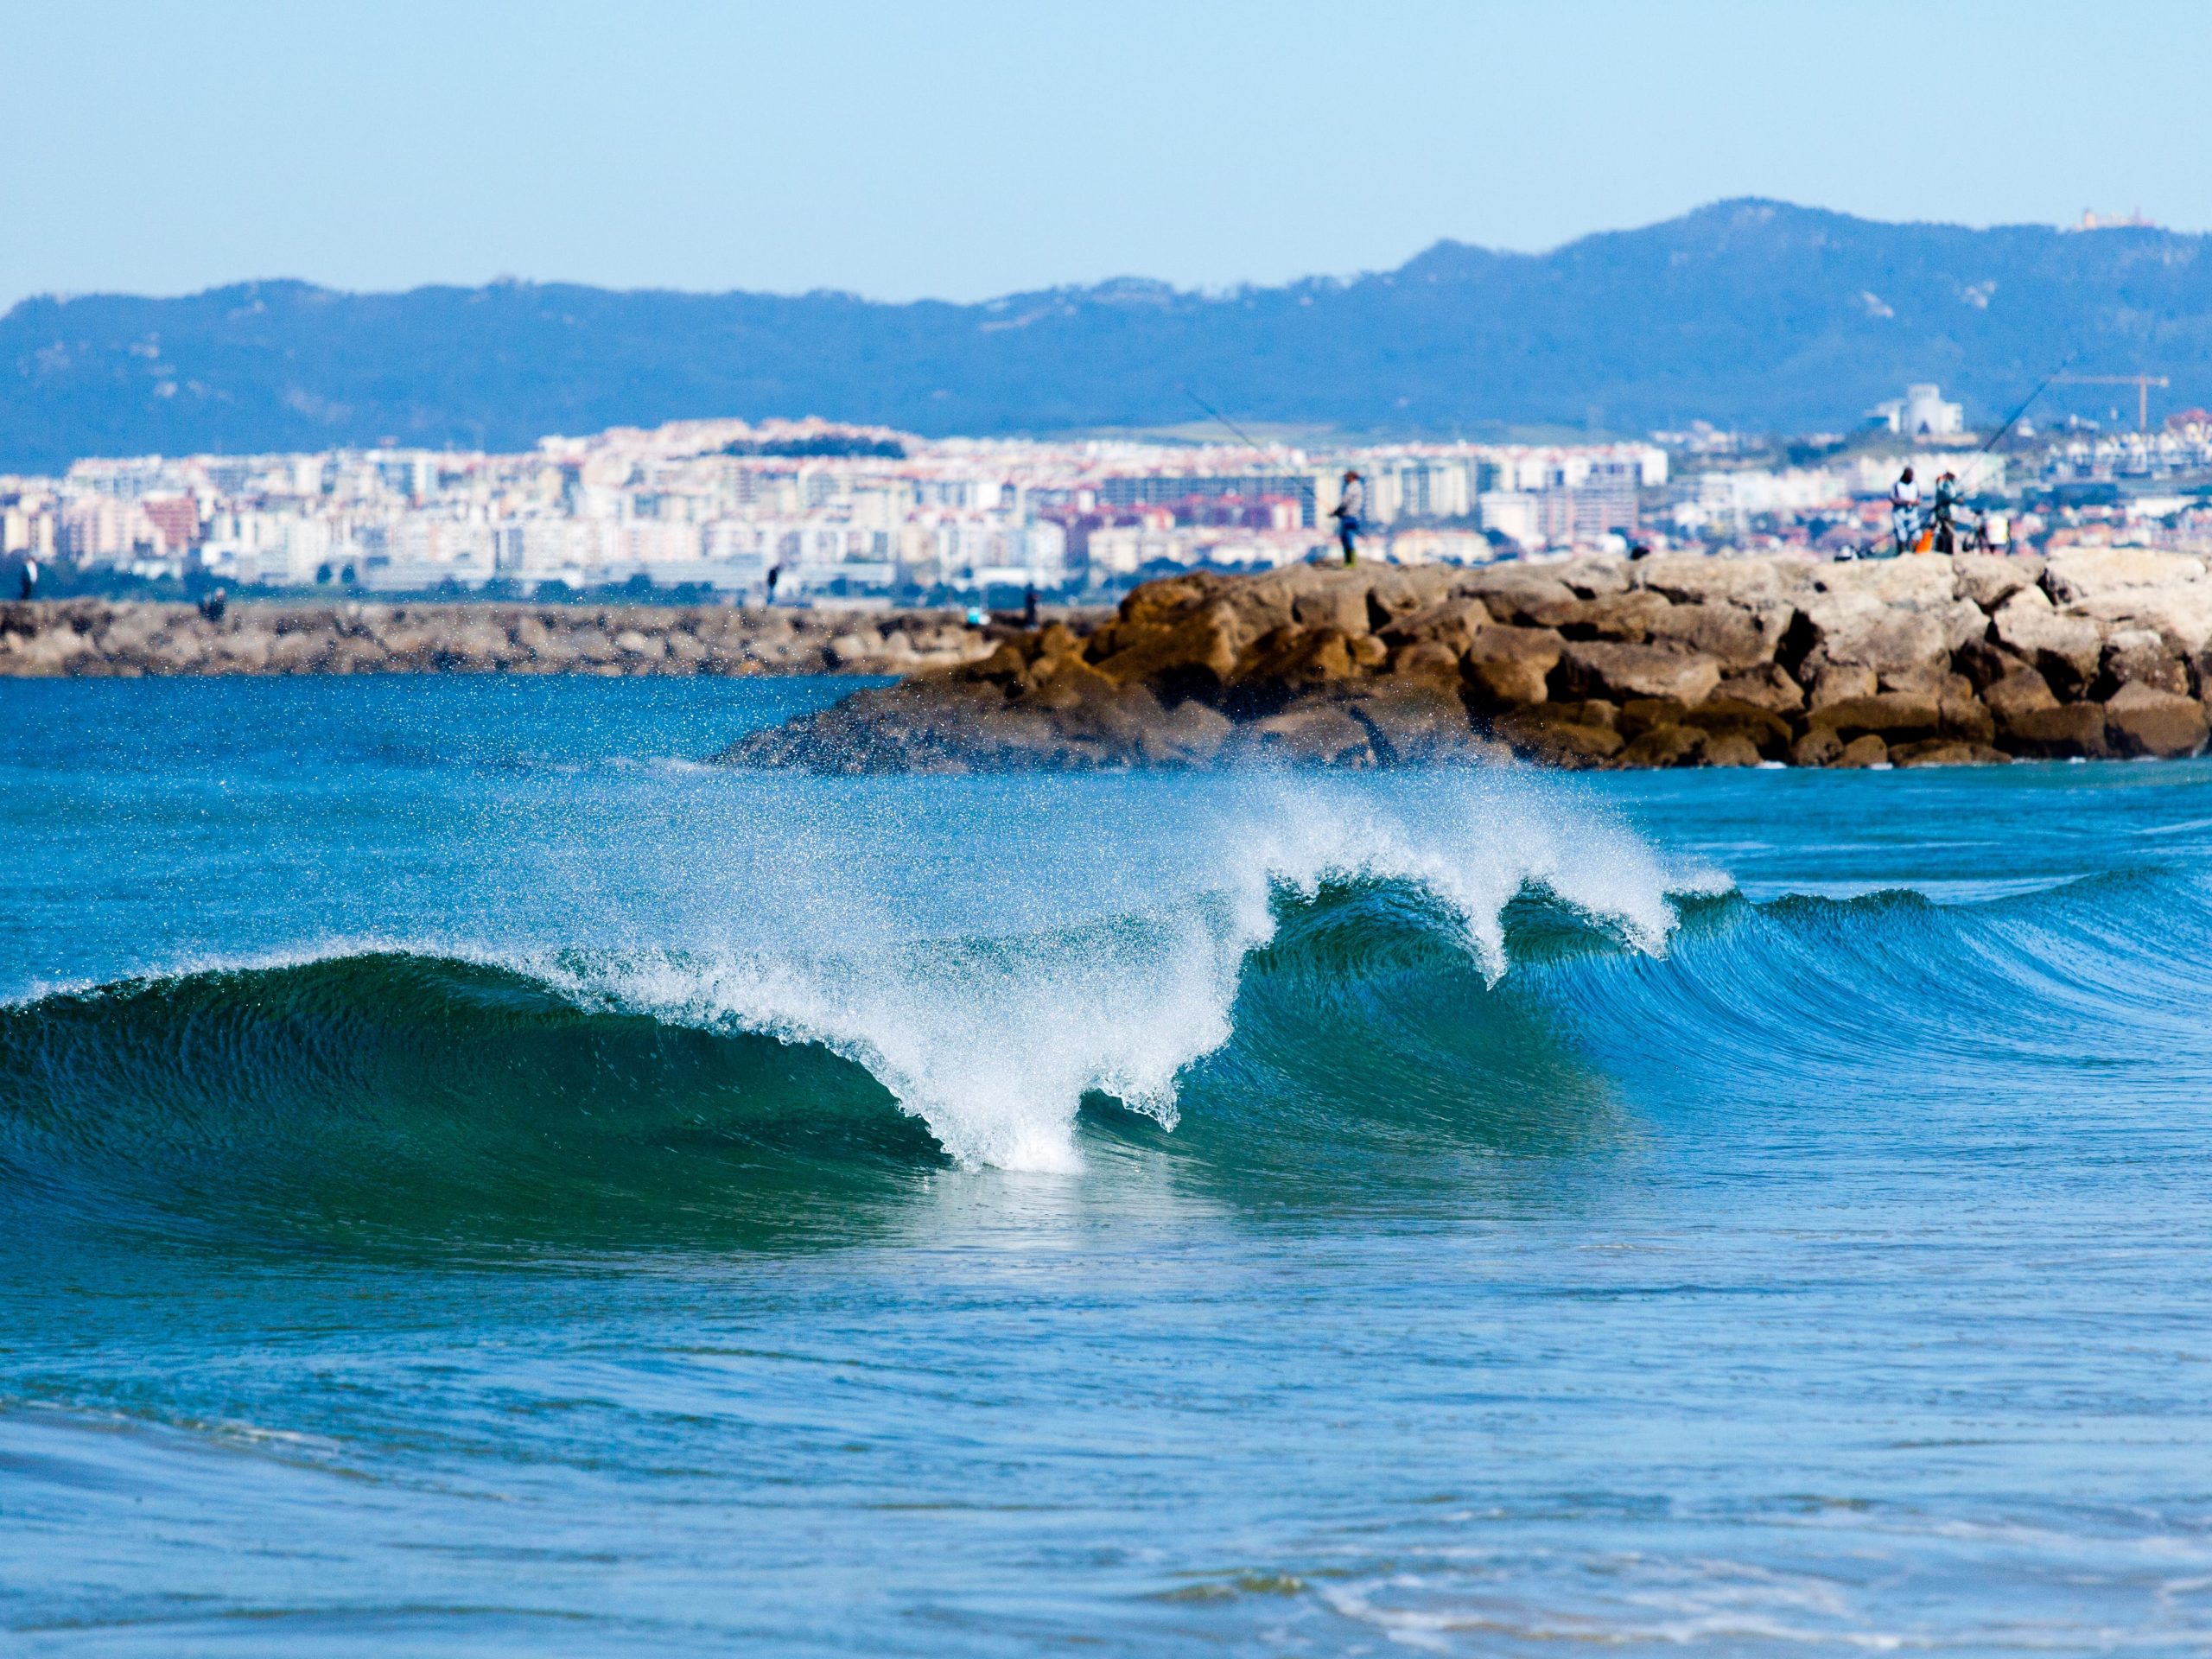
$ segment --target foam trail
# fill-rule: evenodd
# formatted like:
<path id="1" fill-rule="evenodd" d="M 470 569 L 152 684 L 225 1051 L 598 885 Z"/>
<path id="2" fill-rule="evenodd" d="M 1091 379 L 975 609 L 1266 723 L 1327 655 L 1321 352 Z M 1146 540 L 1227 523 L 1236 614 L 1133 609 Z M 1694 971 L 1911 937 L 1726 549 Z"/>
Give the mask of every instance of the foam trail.
<path id="1" fill-rule="evenodd" d="M 766 912 L 757 900 L 677 948 L 550 954 L 526 964 L 580 995 L 670 1019 L 817 1041 L 868 1066 L 961 1163 L 1036 1172 L 1077 1168 L 1074 1122 L 1084 1094 L 1103 1090 L 1173 1126 L 1178 1073 L 1226 1041 L 1243 957 L 1272 938 L 1278 887 L 1311 893 L 1332 879 L 1416 883 L 1458 915 L 1467 947 L 1491 980 L 1507 971 L 1503 907 L 1528 888 L 1542 888 L 1643 951 L 1661 951 L 1675 919 L 1668 892 L 1712 884 L 1709 874 L 1672 870 L 1634 833 L 1571 791 L 1516 770 L 1402 779 L 1387 791 L 1298 776 L 1233 779 L 1160 811 L 1116 821 L 1073 791 L 1008 815 L 1027 835 L 1059 840 L 1058 856 L 1014 844 L 981 862 L 870 881 L 887 868 L 882 847 L 817 844 L 791 850 L 780 883 L 747 877 L 747 893 L 783 894 Z M 1090 848 L 1089 861 L 1066 856 L 1071 836 Z"/>

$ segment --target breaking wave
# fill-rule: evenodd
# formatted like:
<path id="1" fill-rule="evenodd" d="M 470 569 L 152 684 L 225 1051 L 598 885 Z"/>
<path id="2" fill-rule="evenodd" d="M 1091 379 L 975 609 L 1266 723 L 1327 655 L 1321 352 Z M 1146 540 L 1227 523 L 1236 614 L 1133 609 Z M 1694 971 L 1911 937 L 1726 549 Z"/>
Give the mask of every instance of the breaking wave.
<path id="1" fill-rule="evenodd" d="M 908 938 L 832 906 L 810 929 L 787 906 L 746 943 L 582 949 L 380 948 L 137 978 L 0 1007 L 0 1218 L 73 1215 L 176 1234 L 266 1226 L 365 1239 L 737 1243 L 859 1228 L 961 1169 L 1072 1173 L 1102 1160 L 1156 1159 L 1201 1186 L 1239 1198 L 1344 1191 L 1388 1171 L 1448 1185 L 1476 1160 L 1618 1142 L 1651 1103 L 1751 1094 L 1801 1098 L 1847 1076 L 1859 1096 L 1904 1052 L 1964 1069 L 2004 1052 L 2124 1066 L 2152 1027 L 2166 1055 L 2205 1048 L 2201 1014 L 2212 920 L 2200 883 L 2158 870 L 1950 908 L 1906 893 L 1751 903 L 1704 871 L 1669 866 L 1633 834 L 1569 797 L 1456 783 L 1389 804 L 1304 789 L 1220 814 L 1155 903 L 1079 912 L 1031 889 L 1005 901 L 990 926 Z"/>

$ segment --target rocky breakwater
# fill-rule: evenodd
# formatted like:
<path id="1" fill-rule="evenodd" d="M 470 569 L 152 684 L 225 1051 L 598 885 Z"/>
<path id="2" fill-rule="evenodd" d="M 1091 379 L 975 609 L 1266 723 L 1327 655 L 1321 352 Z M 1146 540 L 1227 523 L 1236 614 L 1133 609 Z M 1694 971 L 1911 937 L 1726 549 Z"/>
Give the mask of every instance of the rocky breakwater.
<path id="1" fill-rule="evenodd" d="M 1194 574 L 1149 583 L 1128 595 L 1114 620 L 1086 634 L 1058 625 L 1005 639 L 984 660 L 864 692 L 734 744 L 724 761 L 843 772 L 1198 765 L 1249 758 L 1354 767 L 1520 755 L 1567 767 L 1972 766 L 2026 758 L 2190 755 L 2205 747 L 2212 648 L 2212 579 L 2202 560 L 2145 550 L 2108 548 L 2040 557 L 1927 556 L 1853 563 L 1700 556 L 1351 570 L 1306 565 L 1251 578 Z"/>
<path id="2" fill-rule="evenodd" d="M 458 604 L 234 605 L 213 619 L 189 605 L 85 601 L 0 604 L 0 677 L 350 674 L 434 671 L 665 676 L 849 673 L 899 675 L 957 667 L 988 654 L 1003 631 L 971 628 L 955 613 L 859 613 L 810 610 Z"/>

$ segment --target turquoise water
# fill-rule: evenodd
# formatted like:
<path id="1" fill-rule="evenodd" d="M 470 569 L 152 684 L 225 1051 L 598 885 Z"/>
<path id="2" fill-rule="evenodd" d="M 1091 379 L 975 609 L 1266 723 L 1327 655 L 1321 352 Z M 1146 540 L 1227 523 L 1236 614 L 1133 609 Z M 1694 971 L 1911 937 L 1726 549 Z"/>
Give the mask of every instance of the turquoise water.
<path id="1" fill-rule="evenodd" d="M 1217 1654 L 2199 1650 L 2212 1641 L 2212 1320 L 2208 1320 L 2212 768 L 2194 762 L 1928 772 L 817 780 L 727 774 L 696 764 L 737 732 L 838 694 L 839 684 L 422 680 L 0 684 L 0 1649 L 32 1655 Z"/>

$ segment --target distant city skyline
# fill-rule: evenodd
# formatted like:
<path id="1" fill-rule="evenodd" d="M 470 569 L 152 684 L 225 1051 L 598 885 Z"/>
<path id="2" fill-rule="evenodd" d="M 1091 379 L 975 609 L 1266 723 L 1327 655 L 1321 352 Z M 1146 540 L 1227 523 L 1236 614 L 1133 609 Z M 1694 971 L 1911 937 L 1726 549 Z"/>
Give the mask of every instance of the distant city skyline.
<path id="1" fill-rule="evenodd" d="M 1033 9 L 994 2 L 929 11 L 856 3 L 798 7 L 394 3 L 370 15 L 247 1 L 186 10 L 137 1 L 66 7 L 10 3 L 0 17 L 13 62 L 0 166 L 0 308 L 38 292 L 181 294 L 241 280 L 289 276 L 363 292 L 515 277 L 700 291 L 847 289 L 874 298 L 963 300 L 1130 274 L 1199 288 L 1390 268 L 1441 238 L 1526 251 L 1662 219 L 1712 200 L 1756 194 L 1885 219 L 2068 224 L 2088 209 L 2201 232 L 2212 216 L 2195 160 L 2212 137 L 2212 112 L 2191 83 L 2212 42 L 2212 10 L 2148 3 L 2082 24 L 2079 9 L 2054 3 L 1773 6 L 1718 0 L 1686 14 L 1599 0 L 1516 7 L 1406 0 L 1351 10 L 1296 4 Z"/>

